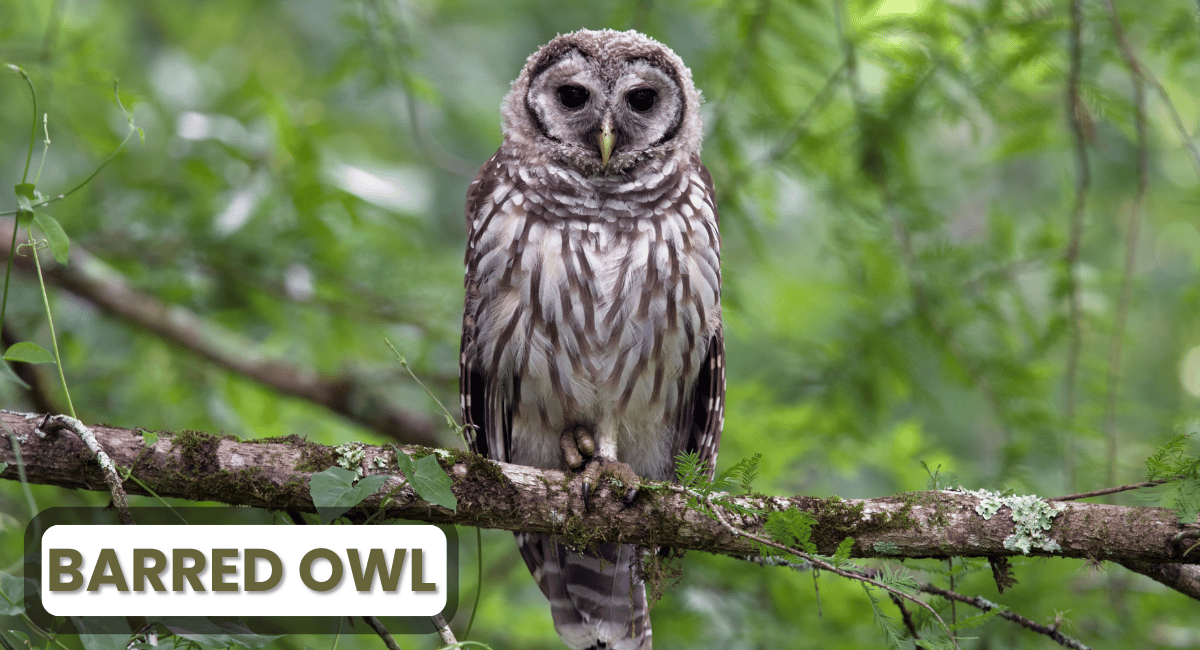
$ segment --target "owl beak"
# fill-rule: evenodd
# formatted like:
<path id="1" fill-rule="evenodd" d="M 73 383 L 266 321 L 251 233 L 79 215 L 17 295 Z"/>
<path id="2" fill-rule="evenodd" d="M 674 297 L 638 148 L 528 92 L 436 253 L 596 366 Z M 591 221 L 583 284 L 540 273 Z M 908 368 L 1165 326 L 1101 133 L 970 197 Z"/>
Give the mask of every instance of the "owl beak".
<path id="1" fill-rule="evenodd" d="M 610 120 L 606 118 L 604 121 L 601 132 L 598 137 L 598 141 L 602 160 L 602 166 L 607 167 L 609 162 L 615 141 L 615 137 L 613 131 Z"/>

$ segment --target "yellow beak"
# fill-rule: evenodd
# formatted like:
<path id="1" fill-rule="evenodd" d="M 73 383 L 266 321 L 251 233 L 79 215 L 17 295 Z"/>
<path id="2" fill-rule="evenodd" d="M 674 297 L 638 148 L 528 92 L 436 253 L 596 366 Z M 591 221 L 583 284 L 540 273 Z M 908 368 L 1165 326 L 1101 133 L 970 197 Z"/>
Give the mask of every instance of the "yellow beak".
<path id="1" fill-rule="evenodd" d="M 614 134 L 610 124 L 606 119 L 598 139 L 603 166 L 607 167 L 610 159 L 615 140 Z"/>

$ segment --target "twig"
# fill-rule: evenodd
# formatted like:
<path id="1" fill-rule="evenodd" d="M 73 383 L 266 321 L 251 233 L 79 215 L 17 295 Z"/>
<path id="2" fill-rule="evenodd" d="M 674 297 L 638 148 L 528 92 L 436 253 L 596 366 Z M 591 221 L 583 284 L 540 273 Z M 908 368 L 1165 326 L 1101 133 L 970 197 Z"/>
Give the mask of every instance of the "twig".
<path id="1" fill-rule="evenodd" d="M 1159 479 L 1152 481 L 1125 485 L 1087 492 L 1056 497 L 1046 499 L 1049 501 L 1069 501 L 1129 491 L 1136 489 L 1158 486 L 1176 479 Z"/>
<path id="2" fill-rule="evenodd" d="M 1038 624 L 1029 619 L 1006 610 L 999 613 L 998 616 L 1022 626 L 1030 630 L 1047 636 L 1063 646 L 1075 650 L 1091 650 L 1090 647 L 1061 633 L 1059 630 Z M 920 591 L 945 598 L 952 601 L 962 602 L 986 612 L 999 608 L 1000 606 L 981 597 L 972 597 L 963 595 L 953 591 L 940 588 L 926 583 L 920 587 Z"/>
<path id="3" fill-rule="evenodd" d="M 44 305 L 55 362 L 68 408 L 68 412 L 73 419 L 76 415 L 66 379 L 54 324 L 53 312 L 50 306 L 48 294 L 38 252 L 38 246 L 34 241 L 31 227 L 28 234 L 30 251 L 30 256 L 33 260 Z"/>
<path id="4" fill-rule="evenodd" d="M 36 502 L 30 489 L 28 480 L 26 474 L 24 460 L 21 453 L 20 441 L 17 436 L 7 424 L 0 422 L 0 424 L 7 433 L 17 469 L 19 480 L 22 486 L 26 504 L 30 512 L 29 517 L 34 520 L 39 512 Z"/>
<path id="5" fill-rule="evenodd" d="M 117 509 L 120 522 L 125 525 L 133 525 L 134 521 L 130 512 L 125 491 L 115 465 L 89 428 L 81 422 L 73 417 L 65 415 L 47 415 L 37 430 L 47 433 L 59 432 L 64 429 L 72 432 L 80 438 L 94 456 L 103 473 L 104 479 L 110 490 L 114 504 Z"/>
<path id="6" fill-rule="evenodd" d="M 1197 147 L 1192 136 L 1187 129 L 1174 102 L 1165 88 L 1154 75 L 1139 64 L 1136 71 L 1142 79 L 1152 87 L 1164 104 L 1175 128 L 1180 137 L 1181 144 L 1188 154 L 1198 176 L 1200 176 L 1200 151 Z"/>
<path id="7" fill-rule="evenodd" d="M 1067 365 L 1063 381 L 1064 391 L 1064 467 L 1068 486 L 1074 486 L 1076 478 L 1075 455 L 1076 384 L 1082 345 L 1082 307 L 1077 275 L 1077 264 L 1082 245 L 1083 230 L 1090 184 L 1090 171 L 1086 147 L 1087 130 L 1084 120 L 1087 113 L 1080 94 L 1082 55 L 1083 0 L 1071 0 L 1070 9 L 1071 17 L 1068 83 L 1066 93 L 1066 105 L 1072 134 L 1076 171 L 1074 203 L 1071 214 L 1068 242 L 1063 258 L 1066 266 L 1069 305 L 1068 322 L 1069 338 Z"/>
<path id="8" fill-rule="evenodd" d="M 997 615 L 1003 618 L 1019 624 L 1035 632 L 1047 635 L 1062 645 L 1079 650 L 1091 650 L 1088 646 L 1063 634 L 1055 629 L 1037 624 L 1026 618 L 1006 610 Z M 945 598 L 953 603 L 962 602 L 987 612 L 1000 606 L 981 597 L 969 597 L 950 590 L 943 589 L 929 584 L 923 584 L 918 586 L 920 591 Z M 803 571 L 812 568 L 811 562 L 797 563 L 775 558 L 754 557 L 746 559 L 762 564 L 774 566 L 785 566 L 794 570 Z M 1200 566 L 1186 565 L 1152 565 L 1156 567 L 1179 567 L 1185 569 L 1194 569 L 1200 575 Z M 865 569 L 861 575 L 868 576 L 875 575 L 877 570 Z M 906 620 L 907 626 L 909 616 L 901 603 L 897 602 Z M 896 596 L 889 594 L 895 600 Z M 1134 571 L 1140 570 L 1129 567 Z"/>
<path id="9" fill-rule="evenodd" d="M 902 600 L 894 595 L 889 594 L 893 602 L 897 607 L 901 613 L 902 619 L 911 636 L 914 641 L 920 641 L 920 636 L 910 613 Z M 919 643 L 915 643 L 916 649 L 924 647 Z"/>
<path id="10" fill-rule="evenodd" d="M 23 69 L 16 65 L 8 64 L 9 68 L 15 71 L 25 80 L 31 95 L 33 118 L 28 150 L 21 181 L 22 185 L 26 183 L 36 137 L 37 117 L 37 101 L 36 92 L 31 79 Z M 16 239 L 19 228 L 14 226 L 8 253 L 7 267 L 3 290 L 3 296 L 0 300 L 0 323 L 7 323 L 6 316 L 7 302 L 13 265 L 16 249 Z"/>
<path id="11" fill-rule="evenodd" d="M 812 572 L 814 592 L 814 597 L 817 607 L 818 618 L 823 620 L 823 609 L 819 589 L 819 570 L 813 568 Z"/>
<path id="12" fill-rule="evenodd" d="M 1178 592 L 1200 601 L 1200 567 L 1192 565 L 1170 564 L 1122 563 L 1123 567 L 1146 576 Z"/>
<path id="13" fill-rule="evenodd" d="M 363 616 L 365 622 L 380 636 L 388 650 L 402 650 L 396 642 L 393 637 L 379 619 L 374 616 Z"/>
<path id="14" fill-rule="evenodd" d="M 437 631 L 443 643 L 448 646 L 452 646 L 458 643 L 447 622 L 440 613 L 432 616 L 431 618 L 437 628 Z"/>
<path id="15" fill-rule="evenodd" d="M 668 485 L 667 488 L 678 493 L 704 501 L 709 505 L 709 509 L 720 525 L 735 537 L 743 537 L 768 547 L 773 548 L 806 560 L 814 567 L 876 587 L 896 597 L 911 601 L 929 612 L 944 629 L 949 628 L 937 612 L 927 603 L 911 595 L 864 575 L 839 568 L 831 563 L 813 556 L 798 549 L 787 546 L 756 534 L 733 527 L 722 513 L 724 506 L 714 500 L 713 495 L 703 495 L 680 486 Z M 951 640 L 955 648 L 960 648 L 952 635 Z"/>
<path id="16" fill-rule="evenodd" d="M 948 577 L 951 591 L 956 589 L 956 584 L 953 565 L 954 558 L 947 558 L 948 572 Z M 951 600 L 951 620 L 956 626 L 958 622 L 957 617 L 957 611 L 955 602 Z"/>

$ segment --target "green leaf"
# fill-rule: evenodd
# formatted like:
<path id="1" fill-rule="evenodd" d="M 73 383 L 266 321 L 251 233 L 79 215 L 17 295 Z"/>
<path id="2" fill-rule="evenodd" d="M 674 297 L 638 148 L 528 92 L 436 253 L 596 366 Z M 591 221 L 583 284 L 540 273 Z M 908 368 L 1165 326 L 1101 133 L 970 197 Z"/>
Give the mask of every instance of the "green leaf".
<path id="1" fill-rule="evenodd" d="M 762 457 L 762 453 L 756 453 L 753 457 L 744 458 L 734 465 L 722 472 L 712 483 L 714 491 L 730 491 L 739 486 L 744 494 L 750 492 L 753 481 L 758 477 L 758 465 Z"/>
<path id="2" fill-rule="evenodd" d="M 435 454 L 431 454 L 417 460 L 413 465 L 414 472 L 410 477 L 410 483 L 419 497 L 424 500 L 456 512 L 457 500 L 451 490 L 452 481 L 438 462 Z"/>
<path id="3" fill-rule="evenodd" d="M 343 514 L 379 489 L 387 480 L 388 476 L 368 476 L 354 484 L 355 472 L 338 467 L 332 467 L 324 471 L 313 475 L 310 480 L 310 492 L 314 504 L 318 509 L 323 524 L 327 524 Z"/>
<path id="4" fill-rule="evenodd" d="M 145 447 L 151 447 L 158 441 L 159 437 L 157 433 L 149 431 L 142 431 L 143 442 Z"/>
<path id="5" fill-rule="evenodd" d="M 36 364 L 55 363 L 54 357 L 50 352 L 39 346 L 33 343 L 27 342 L 19 342 L 9 347 L 3 356 L 4 360 Z"/>
<path id="6" fill-rule="evenodd" d="M 874 589 L 865 583 L 862 583 L 864 590 L 868 596 L 872 609 L 875 624 L 884 632 L 888 648 L 901 648 L 906 647 L 905 641 L 907 636 L 894 619 L 883 611 L 879 606 L 879 602 L 874 595 Z"/>
<path id="7" fill-rule="evenodd" d="M 847 537 L 838 546 L 833 557 L 833 563 L 839 567 L 849 560 L 855 541 L 853 537 Z"/>
<path id="8" fill-rule="evenodd" d="M 992 609 L 982 613 L 964 618 L 948 626 L 950 630 L 955 631 L 978 627 L 1007 610 L 1007 608 L 998 605 Z"/>
<path id="9" fill-rule="evenodd" d="M 45 213 L 37 212 L 34 218 L 34 222 L 43 232 L 46 236 L 51 253 L 59 264 L 67 265 L 69 257 L 69 238 L 57 220 Z"/>
<path id="10" fill-rule="evenodd" d="M 28 635 L 22 631 L 13 629 L 8 629 L 7 633 L 18 639 L 21 643 L 18 647 L 22 648 L 22 649 L 35 647 L 30 641 Z"/>
<path id="11" fill-rule="evenodd" d="M 214 648 L 226 648 L 237 646 L 254 649 L 261 648 L 282 636 L 256 635 L 240 620 L 223 617 L 189 618 L 165 617 L 147 617 L 148 622 L 160 624 L 181 638 L 195 643 Z"/>
<path id="12" fill-rule="evenodd" d="M 7 462 L 0 462 L 0 473 L 2 473 L 6 470 L 9 465 Z"/>
<path id="13" fill-rule="evenodd" d="M 408 480 L 416 493 L 422 500 L 456 511 L 457 501 L 451 490 L 452 481 L 442 468 L 433 454 L 427 455 L 414 462 L 409 455 L 398 447 L 392 444 L 400 470 Z"/>
<path id="14" fill-rule="evenodd" d="M 1177 435 L 1159 447 L 1145 462 L 1148 471 L 1147 479 L 1151 481 L 1157 480 L 1170 479 L 1180 476 L 1196 476 L 1200 465 L 1200 460 L 1187 454 L 1188 442 L 1192 436 L 1190 432 Z"/>
<path id="15" fill-rule="evenodd" d="M 128 623 L 124 618 L 114 617 L 93 617 L 81 618 L 71 617 L 70 619 L 79 631 L 82 644 L 85 650 L 111 650 L 124 647 L 132 635 Z"/>
<path id="16" fill-rule="evenodd" d="M 0 378 L 16 384 L 26 389 L 31 387 L 17 375 L 7 363 L 2 363 L 0 366 Z"/>
<path id="17" fill-rule="evenodd" d="M 24 613 L 24 579 L 5 573 L 0 573 L 0 615 L 16 616 Z"/>
<path id="18" fill-rule="evenodd" d="M 35 185 L 31 183 L 23 183 L 15 185 L 15 191 L 17 196 L 26 198 L 31 201 L 35 199 Z"/>
<path id="19" fill-rule="evenodd" d="M 17 216 L 19 226 L 24 226 L 28 225 L 33 217 L 33 210 L 30 198 L 20 194 L 17 195 L 18 212 Z"/>
<path id="20" fill-rule="evenodd" d="M 772 512 L 768 517 L 764 529 L 772 540 L 786 546 L 799 548 L 809 554 L 816 553 L 816 547 L 811 541 L 812 526 L 816 523 L 816 519 L 808 512 L 793 509 L 789 510 Z"/>
<path id="21" fill-rule="evenodd" d="M 884 565 L 875 577 L 882 584 L 888 587 L 912 596 L 918 595 L 920 590 L 920 586 L 913 577 L 906 572 L 895 570 L 891 565 Z"/>
<path id="22" fill-rule="evenodd" d="M 1175 507 L 1181 523 L 1195 522 L 1197 516 L 1200 512 L 1200 478 L 1190 477 L 1177 481 L 1174 486 Z"/>
<path id="23" fill-rule="evenodd" d="M 395 452 L 397 463 L 401 472 L 404 474 L 405 478 L 411 480 L 412 475 L 414 474 L 413 463 L 410 457 L 402 450 L 394 444 L 390 444 Z"/>
<path id="24" fill-rule="evenodd" d="M 698 454 L 693 452 L 682 452 L 676 456 L 676 471 L 679 482 L 688 488 L 707 494 L 711 489 L 711 485 L 708 480 Z"/>

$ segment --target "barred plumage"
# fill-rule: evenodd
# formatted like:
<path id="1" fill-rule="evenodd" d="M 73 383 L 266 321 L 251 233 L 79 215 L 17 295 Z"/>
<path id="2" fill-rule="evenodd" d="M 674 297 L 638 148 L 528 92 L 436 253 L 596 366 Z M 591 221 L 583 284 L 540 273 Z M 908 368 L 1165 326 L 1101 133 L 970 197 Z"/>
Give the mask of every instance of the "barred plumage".
<path id="1" fill-rule="evenodd" d="M 504 103 L 505 140 L 469 188 L 466 292 L 461 363 L 461 405 L 476 450 L 498 460 L 549 468 L 567 468 L 560 442 L 562 432 L 581 427 L 596 439 L 596 457 L 627 463 L 638 475 L 657 480 L 673 479 L 674 457 L 683 450 L 696 450 L 711 468 L 715 463 L 724 407 L 724 351 L 720 315 L 719 235 L 711 179 L 698 158 L 700 141 L 699 98 L 686 67 L 669 49 L 635 32 L 582 31 L 556 38 L 532 56 Z M 630 545 L 604 544 L 590 553 L 570 550 L 551 536 L 517 534 L 521 553 L 550 602 L 557 631 L 571 648 L 650 648 L 650 628 L 643 586 L 633 570 L 639 551 Z"/>

